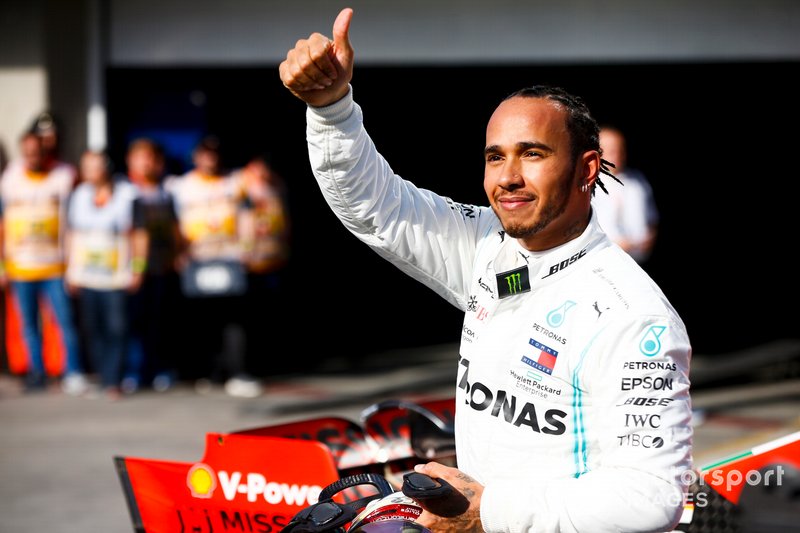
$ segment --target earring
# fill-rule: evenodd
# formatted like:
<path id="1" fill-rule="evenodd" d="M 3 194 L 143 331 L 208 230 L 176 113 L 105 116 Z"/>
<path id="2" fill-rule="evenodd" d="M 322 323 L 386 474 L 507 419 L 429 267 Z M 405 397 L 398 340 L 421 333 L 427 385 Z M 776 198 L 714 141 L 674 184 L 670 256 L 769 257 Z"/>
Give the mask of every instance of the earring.
<path id="1" fill-rule="evenodd" d="M 587 183 L 584 183 L 580 188 L 581 192 L 587 192 L 589 187 Z"/>

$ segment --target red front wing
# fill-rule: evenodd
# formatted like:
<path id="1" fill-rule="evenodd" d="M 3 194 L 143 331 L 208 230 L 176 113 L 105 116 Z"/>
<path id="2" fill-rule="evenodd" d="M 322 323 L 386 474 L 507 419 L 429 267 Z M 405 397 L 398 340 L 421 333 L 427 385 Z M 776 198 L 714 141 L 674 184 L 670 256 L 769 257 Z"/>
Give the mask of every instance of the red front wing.
<path id="1" fill-rule="evenodd" d="M 452 427 L 453 399 L 412 405 L 425 408 L 425 415 L 436 417 L 435 424 L 419 429 L 418 414 L 411 414 L 405 405 L 384 404 L 372 410 L 362 426 L 344 418 L 328 417 L 242 430 L 230 434 L 208 433 L 203 457 L 199 462 L 189 463 L 130 457 L 115 457 L 116 468 L 124 490 L 135 531 L 150 533 L 272 532 L 281 530 L 300 510 L 317 501 L 320 490 L 343 476 L 361 472 L 387 473 L 409 469 L 416 463 L 426 460 L 415 457 L 411 444 L 413 438 L 430 440 L 430 435 L 412 435 L 413 431 L 429 433 L 430 426 Z M 353 491 L 341 494 L 344 499 L 352 499 L 363 495 Z M 448 453 L 435 457 L 445 462 L 453 462 Z M 452 436 L 445 433 L 437 437 L 440 442 Z"/>
<path id="2" fill-rule="evenodd" d="M 396 487 L 402 474 L 417 463 L 435 460 L 455 466 L 453 431 L 454 402 L 453 398 L 415 404 L 403 401 L 388 401 L 370 406 L 362 412 L 361 423 L 338 417 L 327 417 L 243 430 L 228 434 L 208 433 L 204 457 L 197 463 L 188 463 L 115 456 L 116 467 L 125 493 L 135 531 L 149 533 L 278 532 L 302 509 L 316 502 L 321 489 L 342 477 L 365 472 L 380 473 Z M 690 533 L 710 533 L 720 531 L 789 531 L 781 524 L 800 524 L 800 432 L 766 443 L 698 471 L 679 531 Z M 365 495 L 354 488 L 341 492 L 341 498 L 348 501 Z M 764 525 L 764 519 L 779 525 L 772 529 Z"/>

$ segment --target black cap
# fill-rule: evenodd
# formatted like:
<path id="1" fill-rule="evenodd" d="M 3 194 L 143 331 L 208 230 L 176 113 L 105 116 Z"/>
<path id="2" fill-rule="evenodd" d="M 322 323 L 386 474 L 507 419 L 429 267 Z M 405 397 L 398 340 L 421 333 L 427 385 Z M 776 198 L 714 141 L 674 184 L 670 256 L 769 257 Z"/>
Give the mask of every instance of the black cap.
<path id="1" fill-rule="evenodd" d="M 219 153 L 220 151 L 220 143 L 219 138 L 213 135 L 208 135 L 203 137 L 197 145 L 195 150 L 212 152 Z"/>
<path id="2" fill-rule="evenodd" d="M 30 132 L 38 134 L 41 134 L 49 132 L 58 132 L 58 123 L 53 114 L 48 111 L 44 111 L 38 115 L 31 125 Z"/>

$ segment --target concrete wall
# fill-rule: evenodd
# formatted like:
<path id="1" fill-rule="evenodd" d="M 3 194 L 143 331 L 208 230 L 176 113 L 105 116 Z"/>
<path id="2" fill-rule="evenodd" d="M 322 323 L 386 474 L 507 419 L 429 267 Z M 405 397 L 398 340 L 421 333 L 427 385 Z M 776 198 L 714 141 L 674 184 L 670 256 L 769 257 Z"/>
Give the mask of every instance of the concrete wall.
<path id="1" fill-rule="evenodd" d="M 326 0 L 232 0 L 221 2 L 214 0 L 110 0 L 111 44 L 110 60 L 113 65 L 240 64 L 277 64 L 297 39 L 316 31 L 330 35 L 331 24 L 341 7 L 350 6 L 356 11 L 351 35 L 361 64 L 377 64 L 545 62 L 796 59 L 800 57 L 800 1 L 784 0 L 561 0 L 557 2 L 538 0 L 407 0 L 400 2 L 381 0 L 353 0 L 345 3 Z"/>
<path id="2" fill-rule="evenodd" d="M 88 55 L 87 6 L 91 0 L 46 0 L 45 21 L 45 56 L 48 73 L 49 97 L 49 107 L 62 122 L 61 149 L 63 158 L 76 163 L 79 155 L 87 146 L 87 65 Z"/>
<path id="3" fill-rule="evenodd" d="M 88 126 L 89 107 L 102 114 L 103 66 L 229 66 L 276 65 L 297 39 L 318 30 L 329 34 L 332 21 L 342 6 L 349 5 L 356 11 L 352 35 L 360 65 L 455 65 L 610 62 L 800 60 L 800 2 L 789 0 L 601 0 L 563 0 L 556 2 L 509 0 L 408 0 L 400 3 L 383 0 L 356 0 L 342 4 L 324 0 L 227 0 L 3 0 L 0 8 L 0 142 L 13 154 L 17 137 L 39 111 L 50 108 L 65 124 L 62 149 L 65 158 L 74 159 L 89 143 L 102 144 L 95 126 L 92 142 Z"/>
<path id="4" fill-rule="evenodd" d="M 37 112 L 45 107 L 47 99 L 47 76 L 43 67 L 0 67 L 0 148 L 3 152 L 2 158 L 4 163 L 9 159 L 16 156 L 18 151 L 17 147 L 19 135 L 29 127 Z"/>
<path id="5" fill-rule="evenodd" d="M 82 0 L 4 0 L 0 6 L 0 141 L 12 157 L 16 154 L 18 137 L 32 122 L 38 113 L 44 110 L 51 110 L 62 124 L 62 154 L 65 159 L 75 161 L 86 145 L 86 62 L 87 58 L 85 13 L 87 2 Z"/>
<path id="6" fill-rule="evenodd" d="M 45 68 L 43 32 L 43 0 L 6 0 L 0 8 L 0 146 L 8 157 L 12 157 L 16 154 L 18 137 L 30 124 L 38 112 L 46 107 L 48 98 L 47 89 L 47 73 Z"/>

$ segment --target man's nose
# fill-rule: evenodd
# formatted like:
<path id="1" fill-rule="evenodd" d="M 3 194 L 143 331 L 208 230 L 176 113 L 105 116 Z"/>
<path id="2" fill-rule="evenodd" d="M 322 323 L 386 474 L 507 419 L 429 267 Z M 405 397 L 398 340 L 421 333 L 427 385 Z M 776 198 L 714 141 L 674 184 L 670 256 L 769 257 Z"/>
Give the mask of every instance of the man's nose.
<path id="1" fill-rule="evenodd" d="M 524 181 L 521 170 L 521 165 L 518 159 L 514 158 L 507 158 L 504 164 L 498 184 L 501 187 L 505 189 L 515 189 L 524 186 Z"/>

